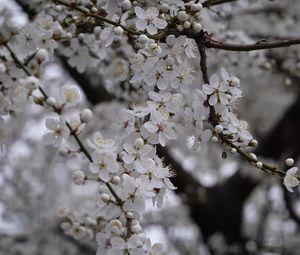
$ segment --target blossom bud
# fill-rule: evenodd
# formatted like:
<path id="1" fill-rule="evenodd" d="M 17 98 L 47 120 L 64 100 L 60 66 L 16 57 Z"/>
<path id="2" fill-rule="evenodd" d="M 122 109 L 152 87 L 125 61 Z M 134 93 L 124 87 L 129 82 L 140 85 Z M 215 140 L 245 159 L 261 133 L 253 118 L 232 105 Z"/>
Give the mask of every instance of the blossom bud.
<path id="1" fill-rule="evenodd" d="M 84 40 L 85 36 L 83 33 L 79 33 L 78 35 L 78 39 L 82 42 Z"/>
<path id="2" fill-rule="evenodd" d="M 101 194 L 101 197 L 102 201 L 106 203 L 110 201 L 111 199 L 110 195 L 106 193 L 102 193 L 104 194 Z"/>
<path id="3" fill-rule="evenodd" d="M 119 235 L 120 233 L 121 235 L 122 227 L 122 222 L 120 220 L 116 219 L 111 221 L 110 220 L 110 224 L 111 230 L 112 232 Z"/>
<path id="4" fill-rule="evenodd" d="M 249 153 L 250 157 L 254 159 L 255 160 L 257 160 L 257 156 L 253 153 Z"/>
<path id="5" fill-rule="evenodd" d="M 256 147 L 258 145 L 258 141 L 254 139 L 249 142 L 249 146 Z"/>
<path id="6" fill-rule="evenodd" d="M 149 46 L 150 50 L 153 55 L 157 55 L 161 54 L 162 50 L 160 46 L 156 43 L 151 43 Z"/>
<path id="7" fill-rule="evenodd" d="M 288 158 L 285 160 L 285 164 L 288 166 L 292 166 L 294 163 L 294 159 L 292 158 Z"/>
<path id="8" fill-rule="evenodd" d="M 64 231 L 66 231 L 70 229 L 72 225 L 70 222 L 66 221 L 67 222 L 62 222 L 60 226 Z"/>
<path id="9" fill-rule="evenodd" d="M 132 219 L 133 217 L 133 213 L 131 212 L 126 212 L 126 214 L 125 214 L 128 219 Z"/>
<path id="10" fill-rule="evenodd" d="M 125 11 L 130 9 L 132 5 L 131 3 L 132 2 L 128 0 L 124 0 L 121 5 L 122 9 L 125 10 Z"/>
<path id="11" fill-rule="evenodd" d="M 69 150 L 66 148 L 61 148 L 59 149 L 59 153 L 61 156 L 65 156 L 69 154 Z"/>
<path id="12" fill-rule="evenodd" d="M 179 31 L 183 31 L 184 28 L 183 25 L 179 24 L 178 26 L 177 24 L 177 30 Z"/>
<path id="13" fill-rule="evenodd" d="M 185 21 L 183 25 L 183 26 L 185 29 L 189 29 L 191 25 L 189 21 Z"/>
<path id="14" fill-rule="evenodd" d="M 122 27 L 118 26 L 113 29 L 113 30 L 116 35 L 122 35 L 124 31 Z"/>
<path id="15" fill-rule="evenodd" d="M 62 10 L 62 6 L 61 5 L 57 5 L 56 4 L 55 9 L 57 12 L 61 12 Z"/>
<path id="16" fill-rule="evenodd" d="M 94 236 L 94 232 L 89 228 L 85 228 L 85 233 L 84 233 L 87 240 L 91 241 L 92 239 L 93 241 Z"/>
<path id="17" fill-rule="evenodd" d="M 90 122 L 93 118 L 93 114 L 91 110 L 89 109 L 84 109 L 80 114 L 80 118 L 81 122 L 86 123 Z"/>
<path id="18" fill-rule="evenodd" d="M 256 164 L 255 164 L 258 169 L 259 167 L 259 169 L 263 167 L 263 166 L 262 162 L 256 162 Z"/>
<path id="19" fill-rule="evenodd" d="M 179 11 L 177 16 L 178 16 L 179 21 L 182 21 L 183 22 L 187 20 L 188 18 L 188 16 L 186 12 L 184 11 Z"/>
<path id="20" fill-rule="evenodd" d="M 216 125 L 215 127 L 215 131 L 217 134 L 221 134 L 223 131 L 223 126 L 221 125 Z"/>
<path id="21" fill-rule="evenodd" d="M 196 12 L 203 8 L 202 4 L 200 3 L 196 4 L 192 4 L 191 7 L 191 11 Z"/>
<path id="22" fill-rule="evenodd" d="M 114 184 L 119 184 L 121 181 L 120 177 L 118 176 L 113 176 L 111 182 Z"/>
<path id="23" fill-rule="evenodd" d="M 32 90 L 37 89 L 39 85 L 40 81 L 39 83 L 39 79 L 34 76 L 30 76 L 26 78 L 25 81 L 25 85 L 29 87 Z"/>
<path id="24" fill-rule="evenodd" d="M 141 232 L 142 232 L 142 226 L 141 228 L 140 224 L 134 224 L 136 225 L 132 225 L 131 229 L 133 233 L 137 234 Z"/>
<path id="25" fill-rule="evenodd" d="M 142 44 L 144 44 L 148 42 L 149 40 L 149 38 L 144 34 L 143 34 L 138 37 L 138 41 Z"/>
<path id="26" fill-rule="evenodd" d="M 234 86 L 238 86 L 240 84 L 240 80 L 236 77 L 233 77 L 231 80 L 230 85 Z"/>
<path id="27" fill-rule="evenodd" d="M 95 36 L 99 36 L 101 34 L 102 28 L 99 26 L 97 26 L 95 27 L 93 33 L 94 31 Z"/>
<path id="28" fill-rule="evenodd" d="M 195 21 L 192 25 L 194 31 L 196 32 L 200 32 L 202 28 L 202 25 L 200 23 L 196 22 Z"/>
<path id="29" fill-rule="evenodd" d="M 20 32 L 22 28 L 22 25 L 16 21 L 11 21 L 11 23 L 9 25 L 10 31 L 14 34 L 16 34 Z"/>
<path id="30" fill-rule="evenodd" d="M 45 49 L 39 49 L 36 54 L 36 57 L 39 62 L 43 62 L 49 58 L 49 55 L 47 50 Z"/>
<path id="31" fill-rule="evenodd" d="M 93 13 L 97 13 L 98 11 L 98 10 L 94 5 L 91 9 L 92 14 Z"/>
<path id="32" fill-rule="evenodd" d="M 52 107 L 55 106 L 56 106 L 56 99 L 53 97 L 48 97 L 46 101 L 47 104 Z"/>
<path id="33" fill-rule="evenodd" d="M 160 5 L 159 8 L 162 12 L 168 12 L 169 10 L 169 5 L 165 3 L 164 3 Z"/>
<path id="34" fill-rule="evenodd" d="M 80 170 L 77 170 L 73 172 L 72 177 L 72 181 L 77 185 L 83 185 L 85 180 L 86 176 L 84 172 Z"/>
<path id="35" fill-rule="evenodd" d="M 216 136 L 214 136 L 210 139 L 214 142 L 218 142 L 218 137 Z"/>

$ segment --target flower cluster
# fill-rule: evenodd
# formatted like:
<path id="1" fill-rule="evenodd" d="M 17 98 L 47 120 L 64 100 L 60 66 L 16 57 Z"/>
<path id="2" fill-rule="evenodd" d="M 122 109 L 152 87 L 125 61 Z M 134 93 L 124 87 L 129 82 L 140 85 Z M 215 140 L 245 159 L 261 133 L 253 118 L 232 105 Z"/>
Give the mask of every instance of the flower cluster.
<path id="1" fill-rule="evenodd" d="M 184 129 L 188 147 L 193 150 L 198 150 L 211 140 L 220 142 L 235 152 L 247 147 L 255 147 L 257 143 L 249 132 L 247 122 L 238 118 L 234 111 L 236 102 L 241 96 L 240 83 L 239 79 L 222 68 L 221 75 L 213 74 L 206 84 L 199 84 L 200 76 L 199 68 L 200 56 L 198 47 L 194 39 L 187 35 L 199 33 L 202 29 L 200 22 L 202 5 L 196 1 L 167 0 L 157 1 L 83 1 L 78 9 L 62 0 L 60 5 L 52 4 L 36 17 L 34 21 L 21 30 L 11 25 L 9 33 L 5 30 L 12 38 L 0 46 L 0 115 L 5 115 L 20 112 L 29 99 L 51 111 L 56 116 L 45 119 L 45 123 L 48 130 L 43 139 L 45 143 L 59 148 L 62 155 L 78 152 L 85 155 L 89 170 L 76 170 L 72 177 L 74 183 L 80 186 L 91 180 L 98 182 L 98 216 L 103 222 L 103 228 L 96 228 L 94 221 L 88 220 L 84 223 L 72 216 L 64 214 L 65 220 L 62 226 L 65 231 L 77 239 L 91 239 L 95 237 L 99 247 L 97 254 L 146 254 L 159 255 L 164 253 L 160 244 L 151 245 L 141 226 L 140 221 L 147 199 L 152 200 L 154 206 L 161 208 L 167 192 L 175 189 L 170 180 L 174 173 L 157 154 L 157 146 L 164 146 L 181 135 L 176 128 L 181 125 Z M 60 53 L 66 57 L 70 66 L 82 73 L 92 67 L 100 69 L 106 87 L 127 86 L 137 94 L 135 102 L 131 102 L 131 107 L 121 109 L 111 129 L 114 133 L 114 139 L 105 138 L 98 130 L 87 141 L 88 149 L 79 137 L 93 117 L 92 111 L 88 108 L 78 112 L 76 108 L 81 100 L 80 92 L 77 86 L 65 84 L 61 88 L 59 97 L 49 96 L 42 88 L 43 83 L 42 76 L 45 67 L 53 58 L 53 53 L 58 48 Z M 290 192 L 299 182 L 296 166 L 287 171 L 284 180 L 284 184 Z M 246 154 L 247 160 L 255 164 L 257 168 L 270 169 L 251 154 Z M 0 135 L 5 123 L 0 116 Z M 76 145 L 76 149 L 68 148 L 69 144 Z M 290 158 L 286 164 L 292 166 Z"/>

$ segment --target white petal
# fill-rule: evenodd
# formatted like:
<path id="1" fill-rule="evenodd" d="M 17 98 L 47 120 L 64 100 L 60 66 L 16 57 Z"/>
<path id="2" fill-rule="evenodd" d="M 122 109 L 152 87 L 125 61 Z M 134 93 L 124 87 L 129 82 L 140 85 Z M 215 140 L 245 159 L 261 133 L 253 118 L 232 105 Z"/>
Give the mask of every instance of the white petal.
<path id="1" fill-rule="evenodd" d="M 134 8 L 136 9 L 135 10 L 136 16 L 140 19 L 145 19 L 147 18 L 147 14 L 146 14 L 145 10 L 138 6 Z"/>
<path id="2" fill-rule="evenodd" d="M 146 122 L 144 125 L 145 128 L 151 133 L 156 133 L 158 129 L 158 128 L 159 127 L 151 122 Z"/>
<path id="3" fill-rule="evenodd" d="M 136 23 L 136 27 L 137 29 L 142 31 L 146 29 L 147 27 L 147 22 L 145 20 L 139 19 L 141 20 L 137 20 Z"/>
<path id="4" fill-rule="evenodd" d="M 216 105 L 218 101 L 218 99 L 216 95 L 217 94 L 212 94 L 209 99 L 209 104 L 212 106 Z"/>
<path id="5" fill-rule="evenodd" d="M 152 25 L 154 24 L 149 24 L 147 27 L 147 31 L 150 35 L 154 35 L 157 34 L 158 30 L 157 30 L 156 26 Z"/>
<path id="6" fill-rule="evenodd" d="M 153 23 L 158 29 L 165 29 L 163 28 L 167 27 L 168 23 L 164 20 L 159 18 L 156 18 Z"/>

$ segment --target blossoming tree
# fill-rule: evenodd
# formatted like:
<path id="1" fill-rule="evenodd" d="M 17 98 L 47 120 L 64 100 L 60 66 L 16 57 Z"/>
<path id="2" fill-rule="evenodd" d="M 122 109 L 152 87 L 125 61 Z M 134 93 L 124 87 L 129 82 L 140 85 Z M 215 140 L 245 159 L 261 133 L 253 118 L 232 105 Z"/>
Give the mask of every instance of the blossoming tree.
<path id="1" fill-rule="evenodd" d="M 163 248 L 162 242 L 152 242 L 143 227 L 150 201 L 152 207 L 161 209 L 168 195 L 185 186 L 187 195 L 196 197 L 187 199 L 190 205 L 197 204 L 200 213 L 211 210 L 202 207 L 201 199 L 208 200 L 205 189 L 194 178 L 185 185 L 183 181 L 192 178 L 176 160 L 176 147 L 195 156 L 211 154 L 210 147 L 217 143 L 224 159 L 235 153 L 251 168 L 264 172 L 266 178 L 276 177 L 292 193 L 299 184 L 298 168 L 294 164 L 294 158 L 298 155 L 284 152 L 280 162 L 270 162 L 253 151 L 259 144 L 249 130 L 248 123 L 239 117 L 239 104 L 242 100 L 241 80 L 230 65 L 225 69 L 213 55 L 223 51 L 251 51 L 286 47 L 300 44 L 300 37 L 296 38 L 242 42 L 243 36 L 235 35 L 239 42 L 225 42 L 217 40 L 219 34 L 212 34 L 215 30 L 224 33 L 219 22 L 214 23 L 212 13 L 218 17 L 226 15 L 227 0 L 186 1 L 176 0 L 139 1 L 121 0 L 89 0 L 7 1 L 0 3 L 0 51 L 0 143 L 4 152 L 15 152 L 15 148 L 10 149 L 10 126 L 22 121 L 27 128 L 23 131 L 40 133 L 41 126 L 36 125 L 36 131 L 29 131 L 30 124 L 25 116 L 26 112 L 39 114 L 44 124 L 41 140 L 44 145 L 38 149 L 51 158 L 59 152 L 61 165 L 71 164 L 74 171 L 71 178 L 74 184 L 88 190 L 90 186 L 96 187 L 97 193 L 97 209 L 95 214 L 91 213 L 90 206 L 81 206 L 81 210 L 85 210 L 83 216 L 62 207 L 58 209 L 63 231 L 80 243 L 96 245 L 97 255 L 114 254 L 149 254 L 156 255 L 173 253 Z M 217 230 L 224 234 L 227 243 L 231 244 L 238 241 L 233 231 L 226 238 L 226 229 L 218 225 Z M 228 250 L 227 254 L 250 254 L 254 248 L 249 244 L 235 253 Z M 201 227 L 204 241 L 211 235 L 211 225 Z M 258 183 L 253 181 L 247 182 L 248 194 Z M 216 62 L 214 73 L 208 69 L 210 59 Z M 62 70 L 69 70 L 73 80 L 69 79 Z M 206 249 L 205 253 L 218 254 L 214 249 Z M 113 101 L 105 105 L 95 106 L 98 102 Z M 241 193 L 241 207 L 247 194 Z M 190 168 L 192 162 L 180 157 Z M 291 214 L 295 213 L 290 202 L 288 206 Z M 239 177 L 238 182 L 243 185 L 243 178 Z M 263 60 L 267 57 L 263 54 L 258 56 Z M 197 219 L 196 212 L 192 212 L 192 217 Z M 47 167 L 47 172 L 53 171 L 51 166 Z M 22 13 L 27 13 L 27 17 L 21 17 Z M 226 201 L 230 205 L 230 195 Z M 23 8 L 17 11 L 16 6 Z"/>

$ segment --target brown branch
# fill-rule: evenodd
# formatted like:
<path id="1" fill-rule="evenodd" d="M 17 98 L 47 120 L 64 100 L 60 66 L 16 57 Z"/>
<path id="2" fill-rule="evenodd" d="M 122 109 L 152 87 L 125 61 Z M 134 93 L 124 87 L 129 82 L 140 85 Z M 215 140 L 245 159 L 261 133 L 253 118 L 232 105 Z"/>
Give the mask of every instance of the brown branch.
<path id="1" fill-rule="evenodd" d="M 236 0 L 208 0 L 206 1 L 202 4 L 204 8 L 205 6 L 206 8 L 218 5 L 231 2 L 238 1 Z"/>
<path id="2" fill-rule="evenodd" d="M 206 36 L 206 42 L 205 44 L 207 48 L 222 49 L 222 50 L 233 51 L 249 51 L 260 50 L 276 48 L 292 46 L 292 45 L 296 45 L 300 44 L 300 38 L 276 41 L 269 42 L 265 41 L 261 41 L 253 44 L 246 44 L 242 45 L 240 44 L 236 44 L 226 43 L 214 40 Z"/>

